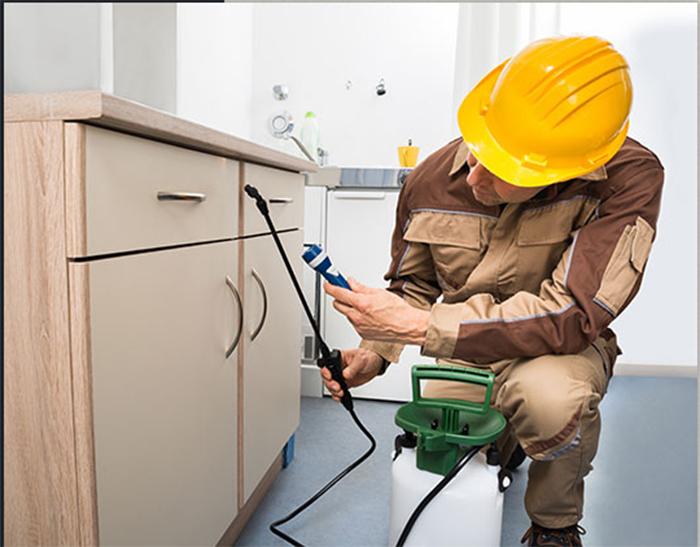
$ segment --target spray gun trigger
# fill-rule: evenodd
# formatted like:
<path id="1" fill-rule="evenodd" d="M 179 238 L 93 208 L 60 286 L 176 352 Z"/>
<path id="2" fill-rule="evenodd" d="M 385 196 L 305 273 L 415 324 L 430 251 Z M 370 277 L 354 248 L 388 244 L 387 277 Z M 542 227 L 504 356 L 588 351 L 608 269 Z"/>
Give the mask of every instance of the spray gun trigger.
<path id="1" fill-rule="evenodd" d="M 342 373 L 342 365 L 341 352 L 335 348 L 328 354 L 317 359 L 317 366 L 320 368 L 327 368 L 331 373 L 332 379 L 338 383 L 344 395 L 341 398 L 341 402 L 346 409 L 350 411 L 354 406 L 352 398 Z"/>

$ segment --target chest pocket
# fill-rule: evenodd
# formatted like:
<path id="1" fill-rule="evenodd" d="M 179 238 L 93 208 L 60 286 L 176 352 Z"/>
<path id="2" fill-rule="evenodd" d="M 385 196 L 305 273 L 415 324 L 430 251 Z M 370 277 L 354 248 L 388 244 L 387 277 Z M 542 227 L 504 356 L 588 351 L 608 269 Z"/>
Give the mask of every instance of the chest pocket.
<path id="1" fill-rule="evenodd" d="M 517 237 L 519 289 L 537 294 L 542 281 L 551 277 L 562 256 L 573 240 L 574 232 L 594 218 L 598 201 L 593 199 L 576 198 L 570 200 L 530 210 L 523 213 L 519 227 Z"/>
<path id="2" fill-rule="evenodd" d="M 444 292 L 456 291 L 464 285 L 469 275 L 482 258 L 489 240 L 490 233 L 498 219 L 474 214 L 443 212 L 421 212 L 414 215 L 403 238 L 410 242 L 428 244 L 439 282 Z"/>

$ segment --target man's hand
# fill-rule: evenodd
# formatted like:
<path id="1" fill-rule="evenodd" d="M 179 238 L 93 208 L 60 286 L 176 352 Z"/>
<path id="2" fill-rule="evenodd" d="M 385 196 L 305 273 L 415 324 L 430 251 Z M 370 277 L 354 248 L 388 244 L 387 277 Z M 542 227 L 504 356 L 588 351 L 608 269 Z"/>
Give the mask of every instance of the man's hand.
<path id="1" fill-rule="evenodd" d="M 376 376 L 381 369 L 383 362 L 383 358 L 373 351 L 362 348 L 348 350 L 343 350 L 341 354 L 343 373 L 348 388 L 359 386 L 365 384 Z M 321 368 L 321 375 L 325 385 L 331 393 L 334 400 L 339 401 L 343 394 L 338 383 L 332 379 L 330 371 L 326 368 Z"/>
<path id="2" fill-rule="evenodd" d="M 428 325 L 429 312 L 417 309 L 411 306 L 398 296 L 386 290 L 373 288 L 362 285 L 351 277 L 348 281 L 353 291 L 325 283 L 324 288 L 327 293 L 335 299 L 333 303 L 334 308 L 347 317 L 361 338 L 367 340 L 395 342 L 423 346 Z"/>

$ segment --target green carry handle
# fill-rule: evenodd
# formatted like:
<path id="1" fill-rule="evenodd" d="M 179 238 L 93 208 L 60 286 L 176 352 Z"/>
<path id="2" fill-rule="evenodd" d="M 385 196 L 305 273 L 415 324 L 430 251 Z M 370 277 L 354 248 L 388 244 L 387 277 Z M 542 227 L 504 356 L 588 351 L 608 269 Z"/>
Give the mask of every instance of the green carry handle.
<path id="1" fill-rule="evenodd" d="M 412 368 L 412 378 L 413 400 L 417 406 L 447 408 L 459 411 L 463 410 L 482 415 L 488 413 L 494 380 L 494 373 L 463 367 L 450 366 L 416 365 Z M 446 380 L 484 386 L 486 391 L 483 403 L 479 403 L 463 400 L 435 398 L 431 399 L 422 397 L 420 387 L 420 380 Z"/>
<path id="2" fill-rule="evenodd" d="M 394 422 L 408 434 L 414 435 L 416 439 L 416 465 L 420 469 L 443 475 L 448 473 L 468 447 L 484 446 L 500 437 L 506 425 L 505 418 L 496 410 L 489 407 L 493 390 L 494 376 L 493 372 L 456 366 L 414 365 L 412 371 L 413 401 L 405 404 L 397 410 Z M 458 399 L 434 398 L 426 398 L 421 395 L 420 384 L 421 380 L 445 380 L 465 383 L 484 387 L 486 392 L 482 403 Z"/>

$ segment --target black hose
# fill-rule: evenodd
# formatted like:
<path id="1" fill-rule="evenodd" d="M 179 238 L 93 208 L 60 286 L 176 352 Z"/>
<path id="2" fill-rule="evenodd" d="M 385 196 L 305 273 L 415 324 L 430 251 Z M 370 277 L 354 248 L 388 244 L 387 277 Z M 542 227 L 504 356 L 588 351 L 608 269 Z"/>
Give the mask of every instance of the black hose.
<path id="1" fill-rule="evenodd" d="M 422 512 L 425 508 L 432 500 L 458 473 L 474 456 L 482 447 L 473 447 L 462 456 L 452 469 L 423 499 L 413 512 L 408 520 L 401 533 L 397 543 L 397 547 L 402 547 L 405 542 L 415 523 Z"/>
<path id="2" fill-rule="evenodd" d="M 368 451 L 358 459 L 342 471 L 307 501 L 289 514 L 281 519 L 274 522 L 269 527 L 270 531 L 290 544 L 296 547 L 303 547 L 305 546 L 277 528 L 277 527 L 291 520 L 311 505 L 336 484 L 368 458 L 374 451 L 376 447 L 376 442 L 373 436 L 361 422 L 357 416 L 354 410 L 348 410 L 357 425 L 363 433 L 370 441 L 371 445 Z"/>

